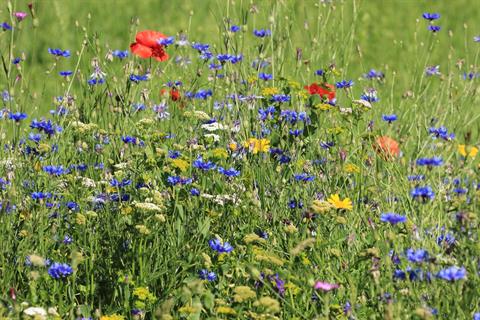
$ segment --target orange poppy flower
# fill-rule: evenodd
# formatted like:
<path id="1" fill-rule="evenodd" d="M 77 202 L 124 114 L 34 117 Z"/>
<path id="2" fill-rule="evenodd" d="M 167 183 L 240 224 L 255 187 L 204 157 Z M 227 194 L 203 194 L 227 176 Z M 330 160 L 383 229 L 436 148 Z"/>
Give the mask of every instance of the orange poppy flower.
<path id="1" fill-rule="evenodd" d="M 374 150 L 381 156 L 386 159 L 391 159 L 400 155 L 400 151 L 398 142 L 391 138 L 387 136 L 380 136 L 382 137 L 378 137 L 373 145 Z"/>
<path id="2" fill-rule="evenodd" d="M 304 88 L 312 95 L 317 94 L 322 98 L 327 97 L 329 101 L 330 100 L 334 99 L 336 95 L 334 86 L 330 84 L 324 83 L 320 85 L 316 84 L 318 83 L 314 83 L 309 86 L 305 86 Z"/>
<path id="3" fill-rule="evenodd" d="M 152 57 L 159 61 L 163 61 L 167 60 L 169 56 L 164 50 L 164 46 L 158 43 L 159 40 L 167 38 L 164 34 L 151 30 L 141 31 L 142 32 L 137 33 L 136 38 L 136 42 L 131 44 L 130 48 L 133 54 L 140 56 L 142 58 L 150 58 Z"/>

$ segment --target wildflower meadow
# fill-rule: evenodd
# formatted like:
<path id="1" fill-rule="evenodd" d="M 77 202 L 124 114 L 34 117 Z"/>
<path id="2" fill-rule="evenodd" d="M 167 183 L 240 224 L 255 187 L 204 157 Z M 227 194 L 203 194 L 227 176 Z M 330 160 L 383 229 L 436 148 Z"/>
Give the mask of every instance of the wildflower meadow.
<path id="1" fill-rule="evenodd" d="M 480 67 L 480 2 L 471 0 L 204 0 L 200 1 L 54 0 L 33 1 L 5 0 L 0 5 L 0 59 L 0 319 L 165 319 L 480 319 Z"/>

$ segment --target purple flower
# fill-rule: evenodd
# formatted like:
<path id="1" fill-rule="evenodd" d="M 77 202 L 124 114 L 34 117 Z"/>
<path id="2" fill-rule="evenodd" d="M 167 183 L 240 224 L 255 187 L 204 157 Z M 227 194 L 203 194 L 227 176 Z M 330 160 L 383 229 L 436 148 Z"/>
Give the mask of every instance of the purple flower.
<path id="1" fill-rule="evenodd" d="M 428 30 L 433 32 L 434 33 L 438 32 L 438 30 L 439 32 L 441 28 L 440 26 L 430 25 L 428 26 Z"/>

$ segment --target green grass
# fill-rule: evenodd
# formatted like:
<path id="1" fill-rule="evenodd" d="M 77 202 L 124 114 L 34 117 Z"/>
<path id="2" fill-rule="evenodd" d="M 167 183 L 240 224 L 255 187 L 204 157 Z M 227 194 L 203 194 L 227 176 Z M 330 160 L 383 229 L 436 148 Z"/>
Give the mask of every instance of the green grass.
<path id="1" fill-rule="evenodd" d="M 49 318 L 157 319 L 428 319 L 435 308 L 439 318 L 469 319 L 480 310 L 478 303 L 479 157 L 461 157 L 458 147 L 479 148 L 478 78 L 463 80 L 463 72 L 478 72 L 479 44 L 472 40 L 479 32 L 480 6 L 468 1 L 261 1 L 253 6 L 250 1 L 40 1 L 33 4 L 36 15 L 14 25 L 13 31 L 0 31 L 0 49 L 4 64 L 0 90 L 7 90 L 13 99 L 3 102 L 4 115 L 0 122 L 0 199 L 0 318 L 13 319 L 24 316 L 28 307 L 55 308 Z M 186 33 L 190 42 L 208 43 L 214 56 L 222 53 L 243 54 L 243 61 L 213 72 L 191 47 L 168 46 L 169 60 L 162 62 L 130 56 L 124 60 L 108 58 L 109 50 L 127 50 L 138 32 L 149 28 L 177 37 Z M 327 106 L 318 96 L 310 96 L 303 87 L 317 81 L 334 84 L 342 80 L 354 80 L 352 89 L 336 89 L 337 106 Z M 45 117 L 63 129 L 51 134 L 42 133 L 38 144 L 29 138 L 32 120 Z M 374 151 L 375 139 L 386 134 L 399 142 L 401 153 L 391 159 Z M 270 149 L 281 149 L 285 157 L 249 147 L 247 141 L 266 129 Z M 53 279 L 44 260 L 70 264 L 73 273 L 61 279 Z M 439 271 L 452 266 L 465 267 L 467 278 L 449 282 L 436 277 Z M 354 102 L 367 89 L 374 88 L 381 99 L 366 110 Z M 182 80 L 179 102 L 159 93 L 168 81 Z M 311 122 L 289 123 L 281 118 L 281 110 L 305 111 Z M 9 11 L 28 11 L 27 2 L 17 1 L 0 9 L 0 21 L 11 21 Z M 327 199 L 335 193 L 354 202 L 352 210 L 328 207 Z M 436 196 L 430 200 L 412 199 L 411 190 L 416 186 L 431 186 Z M 432 35 L 422 12 L 439 12 L 441 31 Z M 211 249 L 208 241 L 218 237 L 234 246 L 231 253 L 220 254 Z M 380 221 L 381 213 L 395 212 L 408 217 L 406 222 L 394 226 Z M 454 140 L 433 139 L 428 128 L 444 126 L 456 135 Z M 106 73 L 104 84 L 92 86 L 87 84 L 96 64 Z M 407 260 L 406 249 L 426 249 L 428 257 L 417 263 Z M 417 281 L 394 279 L 395 270 L 416 269 Z M 426 167 L 414 164 L 418 158 L 442 157 L 443 165 Z M 55 58 L 47 52 L 48 47 L 72 50 L 70 58 Z M 340 285 L 329 293 L 313 289 L 317 280 Z M 186 92 L 212 89 L 208 99 L 187 99 Z M 275 119 L 259 121 L 259 110 L 275 106 Z M 158 119 L 151 108 L 168 103 L 168 119 Z M 270 101 L 272 88 L 292 98 L 284 103 Z M 366 79 L 363 75 L 373 68 L 386 74 L 384 80 Z M 211 170 L 202 170 L 194 165 L 199 156 L 217 166 Z M 260 39 L 251 35 L 254 29 L 270 28 L 273 36 Z M 270 66 L 256 71 L 250 64 L 259 57 L 270 61 Z M 205 128 L 205 121 L 214 118 L 224 128 L 211 132 Z M 200 269 L 216 272 L 215 282 L 198 278 Z M 18 122 L 8 119 L 8 112 L 25 112 L 29 118 Z M 171 186 L 171 176 L 194 179 L 190 184 Z M 455 245 L 437 244 L 438 236 L 454 235 Z M 238 169 L 240 175 L 226 178 L 217 167 Z M 56 175 L 47 173 L 49 164 L 71 170 Z M 248 101 L 226 98 L 232 94 L 264 97 Z M 425 69 L 439 64 L 441 75 L 427 77 Z M 150 80 L 134 83 L 128 77 L 150 73 Z M 48 113 L 61 105 L 69 111 L 65 117 Z M 399 119 L 390 124 L 382 120 L 382 114 L 396 114 Z M 34 200 L 33 192 L 52 193 L 50 199 Z M 271 81 L 258 80 L 259 71 L 274 75 Z M 238 33 L 227 32 L 230 23 L 241 25 Z M 17 67 L 8 62 L 19 55 L 25 58 Z M 417 182 L 406 179 L 410 175 L 425 175 L 425 179 Z M 175 62 L 177 56 L 191 60 L 185 67 Z M 303 173 L 314 181 L 296 181 L 295 176 Z M 66 79 L 57 74 L 68 69 L 75 73 Z M 132 111 L 133 104 L 145 104 L 145 111 Z M 113 186 L 112 180 L 131 181 L 124 186 Z M 136 143 L 124 143 L 124 136 L 136 137 Z M 288 132 L 292 129 L 303 130 L 297 138 Z M 169 156 L 172 151 L 180 151 L 179 161 Z M 454 193 L 460 187 L 467 190 L 465 196 Z M 325 70 L 324 78 L 314 74 L 319 68 Z M 191 188 L 199 189 L 200 196 L 191 195 Z M 132 316 L 133 309 L 142 311 L 139 316 Z"/>

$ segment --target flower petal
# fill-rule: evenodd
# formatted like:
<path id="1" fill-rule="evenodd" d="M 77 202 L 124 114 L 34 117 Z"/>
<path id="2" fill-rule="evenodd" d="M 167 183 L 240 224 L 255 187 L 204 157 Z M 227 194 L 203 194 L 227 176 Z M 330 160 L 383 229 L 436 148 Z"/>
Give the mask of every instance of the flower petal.
<path id="1" fill-rule="evenodd" d="M 152 52 L 153 50 L 151 48 L 138 43 L 132 43 L 130 46 L 130 48 L 133 54 L 135 54 L 143 58 L 148 58 L 152 56 Z"/>
<path id="2" fill-rule="evenodd" d="M 146 30 L 138 33 L 137 32 L 136 38 L 136 42 L 148 47 L 153 48 L 157 46 L 158 46 L 158 40 L 166 38 L 168 38 L 162 33 L 150 30 Z"/>

